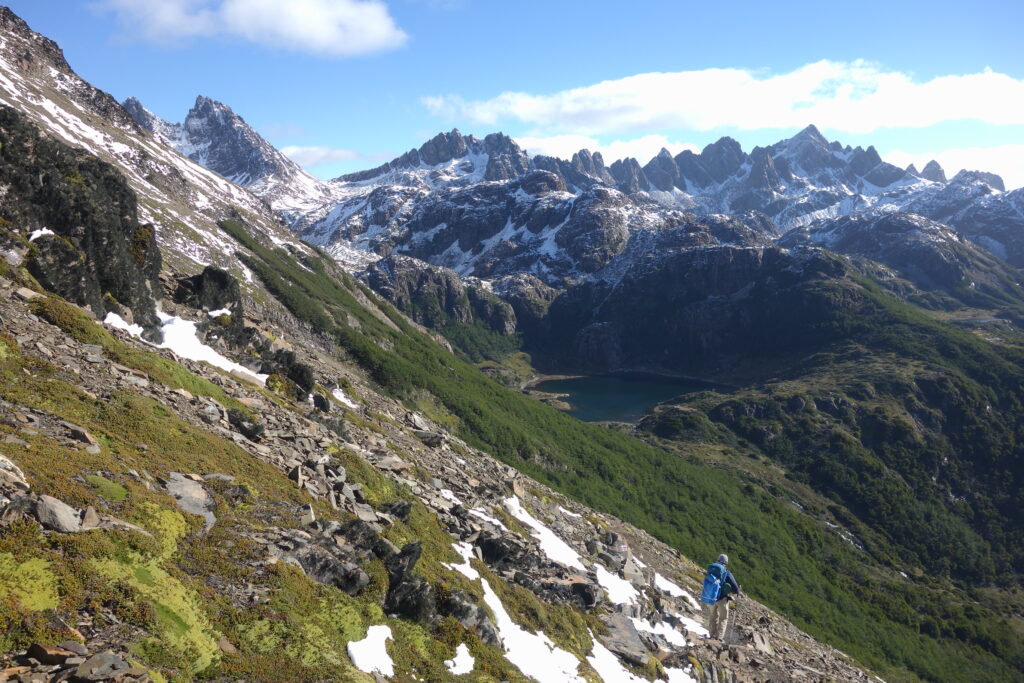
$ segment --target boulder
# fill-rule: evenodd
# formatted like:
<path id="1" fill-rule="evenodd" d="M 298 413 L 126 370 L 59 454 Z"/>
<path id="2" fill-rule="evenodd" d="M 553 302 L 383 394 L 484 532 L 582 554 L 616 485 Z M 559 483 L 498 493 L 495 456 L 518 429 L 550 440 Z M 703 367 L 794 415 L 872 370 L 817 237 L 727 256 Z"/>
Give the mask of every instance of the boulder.
<path id="1" fill-rule="evenodd" d="M 47 495 L 41 495 L 36 504 L 35 515 L 39 522 L 46 528 L 65 533 L 71 533 L 79 531 L 81 527 L 79 513 L 76 509 L 57 499 Z"/>
<path id="2" fill-rule="evenodd" d="M 389 579 L 389 586 L 383 606 L 386 613 L 395 614 L 426 623 L 432 622 L 436 616 L 437 611 L 433 587 L 421 576 L 412 572 L 422 553 L 422 545 L 417 541 L 405 545 L 399 554 L 390 558 L 386 563 Z"/>
<path id="3" fill-rule="evenodd" d="M 357 565 L 351 562 L 343 561 L 325 548 L 315 544 L 309 544 L 295 551 L 292 555 L 309 577 L 320 583 L 335 586 L 347 594 L 354 596 L 359 594 L 369 583 L 369 575 Z"/>
<path id="4" fill-rule="evenodd" d="M 112 679 L 131 668 L 120 656 L 110 652 L 105 652 L 91 656 L 78 666 L 74 676 L 75 680 L 86 681 L 103 681 Z"/>
<path id="5" fill-rule="evenodd" d="M 239 410 L 231 408 L 228 412 L 228 419 L 231 425 L 237 429 L 241 434 L 251 441 L 256 442 L 260 441 L 265 433 L 265 426 L 255 418 L 251 418 Z"/>
<path id="6" fill-rule="evenodd" d="M 443 616 L 452 616 L 464 627 L 475 634 L 486 643 L 500 647 L 501 641 L 497 630 L 485 609 L 474 602 L 471 596 L 457 589 L 452 591 L 437 603 L 438 612 Z"/>
<path id="7" fill-rule="evenodd" d="M 208 531 L 217 520 L 213 512 L 215 503 L 212 497 L 203 485 L 180 473 L 171 472 L 164 483 L 168 491 L 175 499 L 179 507 L 186 512 L 202 516 L 205 520 L 205 527 L 204 531 Z"/>
<path id="8" fill-rule="evenodd" d="M 621 613 L 615 613 L 608 615 L 602 616 L 601 619 L 608 629 L 608 633 L 598 637 L 609 650 L 631 663 L 642 667 L 647 664 L 649 655 L 648 650 L 630 619 Z"/>

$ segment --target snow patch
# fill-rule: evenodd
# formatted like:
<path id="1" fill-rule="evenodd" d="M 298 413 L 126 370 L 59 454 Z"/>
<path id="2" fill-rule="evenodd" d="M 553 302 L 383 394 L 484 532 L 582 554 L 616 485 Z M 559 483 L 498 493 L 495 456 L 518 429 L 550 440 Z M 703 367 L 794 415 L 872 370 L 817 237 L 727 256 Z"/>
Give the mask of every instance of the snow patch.
<path id="1" fill-rule="evenodd" d="M 126 332 L 133 337 L 140 337 L 143 331 L 142 327 L 136 324 L 128 324 L 125 320 L 115 313 L 109 312 L 103 320 L 104 323 L 116 329 L 120 329 Z"/>
<path id="2" fill-rule="evenodd" d="M 445 488 L 441 488 L 439 491 L 441 496 L 447 500 L 455 504 L 459 505 L 463 505 L 463 501 L 457 496 L 449 489 Z"/>
<path id="3" fill-rule="evenodd" d="M 522 505 L 518 498 L 514 496 L 504 500 L 504 505 L 514 517 L 531 528 L 531 533 L 538 541 L 542 550 L 549 559 L 569 567 L 585 571 L 585 568 L 579 556 L 572 548 L 541 522 L 532 516 Z"/>
<path id="4" fill-rule="evenodd" d="M 463 643 L 456 648 L 456 655 L 453 659 L 445 661 L 445 665 L 453 675 L 461 675 L 470 673 L 474 669 L 475 660 L 469 652 L 467 645 Z"/>
<path id="5" fill-rule="evenodd" d="M 471 580 L 481 579 L 485 603 L 494 614 L 494 622 L 502 643 L 506 658 L 518 667 L 526 675 L 542 683 L 583 683 L 584 679 L 578 675 L 579 660 L 571 653 L 559 648 L 542 632 L 533 634 L 514 623 L 488 581 L 482 580 L 478 571 L 471 566 L 472 546 L 464 541 L 452 545 L 465 562 L 461 565 L 444 565 L 462 574 Z"/>
<path id="6" fill-rule="evenodd" d="M 561 506 L 558 506 L 558 510 L 563 514 L 575 518 L 581 518 L 582 515 L 573 512 Z"/>
<path id="7" fill-rule="evenodd" d="M 502 529 L 507 531 L 507 528 L 501 521 L 494 517 L 489 515 L 479 508 L 469 509 L 469 513 Z"/>
<path id="8" fill-rule="evenodd" d="M 687 631 L 695 634 L 700 637 L 705 637 L 710 635 L 707 629 L 697 621 L 691 618 L 682 615 L 674 614 L 673 616 L 681 622 L 687 630 Z"/>
<path id="9" fill-rule="evenodd" d="M 631 620 L 638 631 L 642 631 L 654 634 L 659 634 L 664 637 L 666 641 L 675 646 L 680 647 L 686 647 L 687 643 L 684 635 L 665 622 L 660 622 L 657 624 L 653 624 L 649 621 L 637 618 L 631 618 Z"/>
<path id="10" fill-rule="evenodd" d="M 616 604 L 627 604 L 634 603 L 639 595 L 636 589 L 627 581 L 612 573 L 607 570 L 599 563 L 595 563 L 595 570 L 598 582 L 608 595 L 609 600 Z"/>
<path id="11" fill-rule="evenodd" d="M 332 392 L 332 396 L 338 401 L 343 404 L 354 409 L 358 406 L 345 394 L 343 390 L 339 388 L 335 388 Z"/>
<path id="12" fill-rule="evenodd" d="M 209 317 L 214 318 L 220 317 L 222 315 L 230 315 L 230 309 L 225 308 L 212 311 L 208 312 Z"/>
<path id="13" fill-rule="evenodd" d="M 665 667 L 665 672 L 669 683 L 697 683 L 697 680 L 690 675 L 689 670 Z"/>
<path id="14" fill-rule="evenodd" d="M 33 242 L 40 237 L 47 235 L 56 235 L 51 229 L 44 227 L 43 228 L 32 231 L 29 237 L 29 242 Z"/>
<path id="15" fill-rule="evenodd" d="M 359 641 L 350 641 L 347 646 L 349 657 L 356 668 L 367 673 L 377 672 L 384 676 L 390 677 L 394 675 L 393 663 L 386 650 L 386 641 L 392 638 L 391 629 L 385 625 L 375 625 L 369 627 L 365 638 Z"/>
<path id="16" fill-rule="evenodd" d="M 157 311 L 157 315 L 162 322 L 163 342 L 157 347 L 169 349 L 179 356 L 195 361 L 203 361 L 228 372 L 237 372 L 253 378 L 260 383 L 265 383 L 268 375 L 254 373 L 240 364 L 234 362 L 222 355 L 212 348 L 200 342 L 196 334 L 196 322 L 189 321 Z"/>
<path id="17" fill-rule="evenodd" d="M 654 581 L 655 587 L 673 597 L 681 597 L 687 600 L 688 603 L 695 608 L 701 607 L 694 597 L 687 591 L 658 573 L 655 571 Z"/>

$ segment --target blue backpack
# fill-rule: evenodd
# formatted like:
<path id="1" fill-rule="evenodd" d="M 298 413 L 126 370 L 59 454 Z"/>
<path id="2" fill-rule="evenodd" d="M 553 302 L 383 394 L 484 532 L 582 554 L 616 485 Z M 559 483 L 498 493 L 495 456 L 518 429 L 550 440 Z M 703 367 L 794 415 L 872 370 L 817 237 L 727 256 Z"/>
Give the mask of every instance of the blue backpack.
<path id="1" fill-rule="evenodd" d="M 704 581 L 701 597 L 701 602 L 710 605 L 715 605 L 722 593 L 722 588 L 728 578 L 729 574 L 724 565 L 716 562 L 709 565 L 708 572 Z"/>

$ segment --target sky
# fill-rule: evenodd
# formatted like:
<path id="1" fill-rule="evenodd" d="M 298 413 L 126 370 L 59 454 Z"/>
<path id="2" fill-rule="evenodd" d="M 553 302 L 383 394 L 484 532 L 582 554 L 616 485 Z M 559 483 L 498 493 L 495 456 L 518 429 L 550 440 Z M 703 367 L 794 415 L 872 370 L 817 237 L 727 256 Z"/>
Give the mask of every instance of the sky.
<path id="1" fill-rule="evenodd" d="M 1009 188 L 1024 186 L 1024 1 L 862 0 L 852 3 L 677 0 L 620 2 L 565 0 L 8 0 L 8 6 L 39 32 L 57 41 L 76 72 L 120 100 L 135 95 L 153 112 L 172 122 L 182 121 L 198 94 L 226 103 L 271 142 L 316 175 L 326 178 L 377 165 L 419 145 L 440 131 L 454 128 L 480 136 L 501 130 L 530 151 L 567 157 L 582 147 L 602 152 L 607 162 L 630 155 L 645 163 L 660 150 L 698 149 L 728 134 L 746 149 L 783 140 L 813 122 L 829 140 L 876 148 L 885 159 L 902 166 L 937 159 L 951 175 L 962 167 L 1000 173 Z"/>

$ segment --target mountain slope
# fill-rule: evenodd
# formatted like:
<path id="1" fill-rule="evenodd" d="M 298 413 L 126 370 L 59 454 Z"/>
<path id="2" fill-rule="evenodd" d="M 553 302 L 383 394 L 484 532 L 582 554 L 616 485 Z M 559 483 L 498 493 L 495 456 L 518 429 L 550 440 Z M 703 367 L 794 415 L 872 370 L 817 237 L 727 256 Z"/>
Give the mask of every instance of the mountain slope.
<path id="1" fill-rule="evenodd" d="M 465 644 L 480 664 L 479 679 L 512 680 L 538 662 L 556 675 L 567 662 L 582 676 L 605 661 L 601 648 L 617 648 L 615 678 L 630 658 L 650 676 L 697 661 L 690 673 L 712 681 L 725 673 L 790 679 L 808 667 L 818 675 L 853 681 L 862 676 L 832 650 L 822 649 L 758 605 L 742 600 L 738 650 L 680 641 L 686 602 L 622 552 L 622 537 L 645 564 L 692 588 L 701 571 L 626 524 L 584 508 L 490 460 L 486 452 L 573 497 L 637 523 L 700 561 L 726 549 L 749 591 L 778 607 L 800 624 L 896 679 L 1013 680 L 1021 668 L 1020 640 L 989 599 L 945 579 L 940 570 L 903 578 L 901 549 L 884 533 L 920 516 L 940 528 L 950 519 L 912 505 L 888 527 L 866 515 L 841 466 L 827 471 L 833 491 L 801 490 L 799 507 L 775 478 L 761 479 L 734 465 L 762 454 L 805 476 L 818 441 L 798 442 L 792 423 L 758 408 L 768 377 L 728 415 L 725 410 L 681 421 L 686 457 L 644 444 L 619 431 L 581 423 L 490 381 L 335 266 L 323 252 L 281 240 L 261 212 L 231 211 L 232 185 L 216 228 L 228 261 L 260 301 L 212 285 L 218 303 L 191 295 L 222 279 L 181 258 L 173 235 L 164 235 L 165 263 L 185 263 L 179 271 L 165 270 L 164 309 L 195 321 L 202 339 L 268 376 L 263 388 L 196 363 L 174 366 L 172 357 L 109 335 L 72 307 L 50 298 L 31 304 L 32 317 L 18 300 L 40 298 L 4 283 L 4 320 L 16 321 L 18 332 L 3 344 L 3 398 L 23 417 L 2 431 L 39 449 L 5 440 L 4 453 L 28 463 L 29 501 L 15 506 L 18 541 L 0 550 L 19 576 L 41 577 L 31 595 L 14 591 L 19 609 L 12 649 L 35 638 L 58 642 L 39 615 L 53 608 L 48 583 L 65 586 L 62 619 L 80 611 L 129 623 L 116 647 L 170 673 L 259 678 L 284 657 L 287 675 L 297 679 L 352 675 L 359 659 L 347 646 L 386 625 L 398 677 L 449 678 L 444 661 Z M 598 315 L 626 310 L 666 274 L 685 282 L 656 293 L 676 305 L 657 308 L 660 317 L 725 309 L 727 296 L 749 297 L 730 347 L 748 352 L 764 334 L 762 368 L 738 367 L 748 376 L 794 370 L 773 346 L 796 342 L 814 372 L 863 351 L 832 345 L 855 331 L 874 354 L 888 344 L 895 364 L 912 360 L 952 379 L 919 389 L 930 402 L 909 416 L 940 420 L 1014 471 L 1017 372 L 1000 352 L 898 305 L 837 257 L 810 249 L 788 253 L 770 244 L 775 228 L 760 215 L 691 217 L 680 212 L 679 225 L 644 226 L 649 201 L 596 185 L 576 229 L 585 250 L 566 263 L 590 274 L 579 287 L 609 295 Z M 836 423 L 814 416 L 871 485 L 881 482 L 906 496 L 897 475 L 925 481 L 930 473 L 904 466 L 914 449 L 881 452 L 892 475 L 878 479 L 878 463 L 841 439 L 856 428 L 884 443 L 886 420 Z M 425 168 L 390 170 L 423 183 L 415 192 L 480 190 L 482 214 L 494 212 L 521 178 L 486 181 L 478 188 L 453 186 L 470 173 L 485 174 L 492 161 L 467 167 L 465 155 Z M 125 526 L 112 541 L 103 530 L 72 537 L 39 532 L 40 493 L 85 506 L 142 527 L 154 540 Z M 179 513 L 173 492 L 183 486 L 173 472 L 234 475 L 249 491 L 221 491 L 218 477 L 193 481 L 212 497 L 213 526 Z M 494 647 L 486 620 L 499 629 L 512 621 L 547 634 L 562 653 L 513 655 L 519 632 Z M 627 649 L 610 637 L 625 613 L 672 632 Z M 540 542 L 537 518 L 582 559 L 556 561 Z M 954 518 L 952 537 L 986 553 L 980 532 Z M 64 421 L 101 435 L 78 455 Z M 932 571 L 941 560 L 927 533 L 913 558 Z M 540 290 L 522 273 L 510 273 L 497 291 Z M 685 339 L 712 360 L 731 348 L 714 349 L 714 335 Z M 701 465 L 708 426 L 723 467 Z M 1013 513 L 1012 486 L 983 517 Z M 22 226 L 6 226 L 5 237 L 31 255 Z M 891 368 L 883 365 L 870 387 L 851 383 L 850 393 L 875 391 Z M 955 571 L 991 575 L 958 553 Z M 34 287 L 27 274 L 12 266 L 4 276 Z M 810 304 L 811 316 L 800 318 L 790 295 Z M 576 166 L 600 174 L 597 160 L 580 157 Z M 752 647 L 767 631 L 774 654 Z M 46 127 L 54 123 L 29 105 L 26 112 Z M 773 478 L 788 470 L 758 458 Z M 695 266 L 712 276 L 684 284 Z M 663 361 L 693 362 L 668 348 Z M 632 578 L 641 589 L 633 599 L 622 584 Z M 47 457 L 67 468 L 48 476 Z M 94 620 L 87 629 L 94 644 L 102 641 Z M 137 470 L 145 464 L 157 471 L 162 482 Z M 381 527 L 365 535 L 355 519 Z M 988 530 L 984 543 L 1009 543 Z M 903 392 L 891 385 L 881 401 Z M 558 173 L 535 170 L 548 183 Z M 986 426 L 999 438 L 982 440 Z"/>
<path id="2" fill-rule="evenodd" d="M 182 124 L 171 124 L 149 112 L 136 98 L 129 98 L 121 104 L 138 124 L 158 137 L 171 147 L 198 164 L 249 190 L 266 201 L 287 220 L 294 222 L 307 213 L 332 199 L 331 187 L 316 179 L 272 146 L 227 106 L 199 95 Z"/>
<path id="3" fill-rule="evenodd" d="M 236 212 L 248 216 L 269 239 L 303 248 L 257 197 L 184 157 L 158 139 L 148 135 L 113 98 L 75 75 L 57 45 L 32 31 L 7 8 L 0 8 L 0 27 L 5 39 L 0 51 L 0 102 L 21 111 L 50 135 L 85 150 L 120 169 L 139 198 L 139 221 L 155 225 L 157 238 L 171 266 L 187 271 L 214 263 L 234 271 L 247 281 L 232 253 L 233 246 L 216 228 L 216 221 Z"/>

